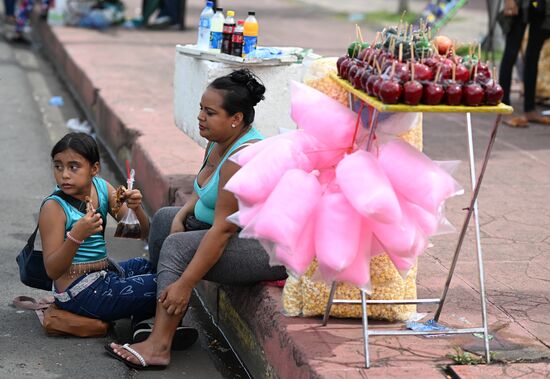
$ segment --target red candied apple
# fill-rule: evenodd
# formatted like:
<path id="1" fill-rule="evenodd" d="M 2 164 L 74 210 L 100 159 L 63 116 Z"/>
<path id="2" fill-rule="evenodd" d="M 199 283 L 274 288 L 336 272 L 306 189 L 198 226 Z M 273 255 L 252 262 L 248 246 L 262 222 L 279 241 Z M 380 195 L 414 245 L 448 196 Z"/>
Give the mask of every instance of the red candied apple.
<path id="1" fill-rule="evenodd" d="M 379 96 L 379 91 L 381 86 L 385 80 L 382 76 L 379 76 L 377 80 L 374 83 L 372 92 L 374 96 L 378 98 Z"/>
<path id="2" fill-rule="evenodd" d="M 444 80 L 451 79 L 452 75 L 452 65 L 445 61 L 442 61 L 439 66 L 441 69 L 441 79 Z"/>
<path id="3" fill-rule="evenodd" d="M 340 65 L 340 69 L 339 76 L 344 79 L 347 79 L 348 73 L 353 60 L 352 59 L 348 57 L 349 58 L 344 59 Z"/>
<path id="4" fill-rule="evenodd" d="M 359 67 L 357 63 L 357 60 L 350 65 L 346 80 L 347 79 L 350 83 L 353 83 L 353 80 L 357 71 Z"/>
<path id="5" fill-rule="evenodd" d="M 417 81 L 423 81 L 432 80 L 434 74 L 432 70 L 427 66 L 421 63 L 418 62 L 414 64 L 415 77 Z"/>
<path id="6" fill-rule="evenodd" d="M 414 59 L 414 45 L 411 45 L 411 55 L 412 59 L 411 64 L 411 80 L 406 82 L 403 86 L 403 100 L 405 104 L 411 105 L 415 105 L 419 104 L 422 96 L 423 90 L 422 84 L 415 80 L 416 74 L 417 74 L 415 70 L 416 66 Z"/>
<path id="7" fill-rule="evenodd" d="M 415 105 L 419 104 L 422 97 L 423 92 L 423 88 L 422 84 L 415 80 L 410 80 L 403 85 L 403 100 L 405 104 L 411 105 Z"/>
<path id="8" fill-rule="evenodd" d="M 337 68 L 338 75 L 341 75 L 341 65 L 344 60 L 348 59 L 350 58 L 346 55 L 342 56 L 338 59 L 336 64 Z"/>
<path id="9" fill-rule="evenodd" d="M 462 90 L 462 85 L 456 82 L 457 81 L 450 80 L 449 82 L 448 80 L 445 90 L 445 103 L 448 105 L 461 105 L 463 91 Z"/>
<path id="10" fill-rule="evenodd" d="M 371 76 L 373 71 L 372 70 L 370 67 L 366 67 L 363 72 L 360 78 L 360 82 L 361 88 L 364 92 L 368 93 L 367 90 L 367 82 L 368 80 Z"/>
<path id="11" fill-rule="evenodd" d="M 485 95 L 484 91 L 481 85 L 475 82 L 471 81 L 466 84 L 463 89 L 463 101 L 465 105 L 470 106 L 478 106 L 482 104 L 484 99 Z"/>
<path id="12" fill-rule="evenodd" d="M 463 93 L 461 84 L 456 82 L 456 66 L 454 63 L 452 66 L 452 75 L 451 79 L 446 82 L 445 91 L 445 98 L 444 100 L 447 105 L 460 105 L 462 98 L 462 93 Z"/>
<path id="13" fill-rule="evenodd" d="M 429 82 L 424 85 L 422 101 L 424 104 L 431 105 L 436 105 L 440 104 L 444 94 L 445 93 L 443 87 L 440 83 L 434 82 Z"/>
<path id="14" fill-rule="evenodd" d="M 408 67 L 408 63 L 400 62 L 398 62 L 395 66 L 395 76 L 398 80 L 402 82 L 406 82 L 409 81 L 410 77 L 410 72 Z"/>
<path id="15" fill-rule="evenodd" d="M 398 103 L 400 98 L 401 98 L 402 88 L 398 80 L 391 78 L 393 79 L 385 80 L 381 85 L 379 91 L 379 97 L 382 102 L 386 104 L 394 104 Z"/>
<path id="16" fill-rule="evenodd" d="M 366 91 L 369 96 L 375 96 L 374 93 L 374 85 L 377 80 L 378 80 L 379 76 L 378 74 L 372 73 L 368 78 L 366 84 Z"/>
<path id="17" fill-rule="evenodd" d="M 358 65 L 358 68 L 352 82 L 354 88 L 358 89 L 362 89 L 361 84 L 361 78 L 363 74 L 365 71 L 365 69 L 363 65 Z"/>
<path id="18" fill-rule="evenodd" d="M 455 77 L 456 75 L 456 81 L 464 83 L 468 82 L 470 79 L 470 73 L 468 69 L 464 65 L 460 63 L 461 64 L 457 64 L 456 68 L 456 72 Z"/>
<path id="19" fill-rule="evenodd" d="M 503 90 L 501 86 L 497 83 L 493 83 L 493 85 L 487 86 L 485 89 L 485 101 L 487 105 L 495 106 L 498 105 L 501 101 L 503 97 Z"/>

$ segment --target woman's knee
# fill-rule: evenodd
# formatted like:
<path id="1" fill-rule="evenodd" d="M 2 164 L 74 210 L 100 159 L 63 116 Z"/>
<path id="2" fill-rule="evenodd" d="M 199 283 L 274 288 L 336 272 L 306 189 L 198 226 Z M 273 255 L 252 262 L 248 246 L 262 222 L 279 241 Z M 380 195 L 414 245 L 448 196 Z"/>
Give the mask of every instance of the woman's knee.
<path id="1" fill-rule="evenodd" d="M 154 215 L 152 219 L 151 225 L 151 229 L 158 228 L 165 229 L 168 224 L 168 232 L 172 222 L 180 207 L 163 207 L 157 211 Z"/>
<path id="2" fill-rule="evenodd" d="M 179 209 L 178 207 L 164 207 L 156 212 L 152 219 L 149 237 L 149 255 L 152 265 L 156 268 L 159 257 L 161 247 L 166 237 L 169 235 L 172 222 Z"/>
<path id="3" fill-rule="evenodd" d="M 158 265 L 158 272 L 164 269 L 172 270 L 176 270 L 179 272 L 183 272 L 193 257 L 196 249 L 197 248 L 187 243 L 183 237 L 184 233 L 177 233 L 168 236 L 164 241 L 160 253 Z"/>

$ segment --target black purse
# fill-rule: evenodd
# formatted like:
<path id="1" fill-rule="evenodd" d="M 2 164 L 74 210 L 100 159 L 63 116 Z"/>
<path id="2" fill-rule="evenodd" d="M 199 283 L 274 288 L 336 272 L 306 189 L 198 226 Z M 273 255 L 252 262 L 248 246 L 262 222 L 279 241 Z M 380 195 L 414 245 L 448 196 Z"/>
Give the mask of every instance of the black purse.
<path id="1" fill-rule="evenodd" d="M 38 228 L 38 224 L 29 238 L 26 245 L 17 256 L 16 259 L 19 269 L 20 279 L 22 283 L 30 287 L 50 291 L 52 288 L 52 281 L 48 276 L 44 264 L 42 251 L 38 250 L 34 250 L 34 244 Z M 81 211 L 85 210 L 86 206 L 85 202 L 74 198 L 58 190 L 53 193 L 49 196 L 55 195 L 59 196 L 72 206 L 78 210 Z M 103 223 L 103 227 L 102 234 L 104 235 L 107 220 L 102 215 Z"/>

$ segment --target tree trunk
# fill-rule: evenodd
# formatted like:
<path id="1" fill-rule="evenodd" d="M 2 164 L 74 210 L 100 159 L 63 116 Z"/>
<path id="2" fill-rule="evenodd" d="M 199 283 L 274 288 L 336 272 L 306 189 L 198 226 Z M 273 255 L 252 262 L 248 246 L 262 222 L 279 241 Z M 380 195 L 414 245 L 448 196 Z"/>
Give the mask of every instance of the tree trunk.
<path id="1" fill-rule="evenodd" d="M 409 1 L 407 0 L 399 0 L 398 13 L 401 14 L 406 11 L 407 13 L 409 10 Z"/>

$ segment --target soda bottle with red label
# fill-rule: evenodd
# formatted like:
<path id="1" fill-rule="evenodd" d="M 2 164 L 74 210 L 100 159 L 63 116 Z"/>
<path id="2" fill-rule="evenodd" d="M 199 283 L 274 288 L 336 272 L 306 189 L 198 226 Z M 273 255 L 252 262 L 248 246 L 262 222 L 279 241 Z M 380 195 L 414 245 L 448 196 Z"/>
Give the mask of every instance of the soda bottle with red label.
<path id="1" fill-rule="evenodd" d="M 229 10 L 223 26 L 223 35 L 222 40 L 221 53 L 231 54 L 232 48 L 232 38 L 235 28 L 235 21 L 234 16 L 236 12 Z"/>
<path id="2" fill-rule="evenodd" d="M 239 20 L 233 34 L 232 39 L 232 48 L 231 55 L 237 56 L 238 57 L 242 57 L 243 51 L 243 42 L 244 20 Z"/>

